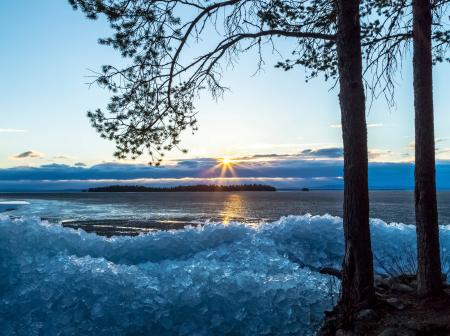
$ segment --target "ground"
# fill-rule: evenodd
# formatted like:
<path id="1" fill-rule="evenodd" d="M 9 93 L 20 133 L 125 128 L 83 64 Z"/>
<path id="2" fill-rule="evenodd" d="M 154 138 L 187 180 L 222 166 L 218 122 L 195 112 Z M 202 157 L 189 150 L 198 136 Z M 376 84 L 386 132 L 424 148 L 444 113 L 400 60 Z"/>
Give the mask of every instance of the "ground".
<path id="1" fill-rule="evenodd" d="M 392 278 L 377 277 L 375 282 L 376 286 L 376 303 L 370 307 L 357 312 L 350 327 L 343 328 L 338 308 L 326 314 L 325 323 L 318 335 L 324 336 L 332 335 L 347 336 L 359 335 L 372 336 L 445 336 L 450 335 L 450 286 L 445 282 L 443 293 L 435 297 L 426 299 L 420 298 L 416 295 L 416 282 L 414 276 L 401 276 Z"/>

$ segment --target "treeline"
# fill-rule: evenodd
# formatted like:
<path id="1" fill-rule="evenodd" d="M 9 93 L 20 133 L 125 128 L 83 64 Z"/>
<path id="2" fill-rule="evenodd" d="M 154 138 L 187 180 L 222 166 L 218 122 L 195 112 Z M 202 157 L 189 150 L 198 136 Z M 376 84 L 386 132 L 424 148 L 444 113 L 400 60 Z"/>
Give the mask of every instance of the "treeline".
<path id="1" fill-rule="evenodd" d="M 197 185 L 180 186 L 170 187 L 149 187 L 136 185 L 132 186 L 128 185 L 117 185 L 101 187 L 90 188 L 83 191 L 92 192 L 225 192 L 248 191 L 276 191 L 276 188 L 268 185 L 260 184 L 225 185 L 212 185 L 201 184 Z"/>

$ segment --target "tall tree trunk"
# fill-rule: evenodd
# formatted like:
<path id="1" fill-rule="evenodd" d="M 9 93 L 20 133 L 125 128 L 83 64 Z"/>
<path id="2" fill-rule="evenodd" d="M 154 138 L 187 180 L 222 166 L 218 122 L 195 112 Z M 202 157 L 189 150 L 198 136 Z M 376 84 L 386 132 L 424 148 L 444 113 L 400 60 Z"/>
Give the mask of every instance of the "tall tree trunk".
<path id="1" fill-rule="evenodd" d="M 341 297 L 341 303 L 344 309 L 353 310 L 357 307 L 370 304 L 374 297 L 373 278 L 373 263 L 371 247 L 369 220 L 368 171 L 367 132 L 365 113 L 365 99 L 362 75 L 361 43 L 360 36 L 359 0 L 337 0 L 338 11 L 337 28 L 337 48 L 340 90 L 339 94 L 341 111 L 343 144 L 344 148 L 344 193 L 343 218 L 345 241 L 345 255 L 343 265 L 343 273 Z"/>
<path id="2" fill-rule="evenodd" d="M 439 292 L 442 288 L 439 243 L 439 236 L 436 195 L 435 170 L 435 150 L 433 112 L 431 30 L 432 16 L 430 0 L 413 0 L 413 41 L 414 45 L 413 56 L 414 90 L 415 125 L 415 208 L 417 237 L 418 271 L 417 279 L 418 285 L 418 294 L 422 296 L 428 296 Z"/>

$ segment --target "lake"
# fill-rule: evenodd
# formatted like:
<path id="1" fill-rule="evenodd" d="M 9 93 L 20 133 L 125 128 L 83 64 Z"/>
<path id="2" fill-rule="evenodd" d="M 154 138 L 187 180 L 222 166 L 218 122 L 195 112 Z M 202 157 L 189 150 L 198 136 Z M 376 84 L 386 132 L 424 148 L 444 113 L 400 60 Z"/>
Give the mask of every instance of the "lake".
<path id="1" fill-rule="evenodd" d="M 25 200 L 31 204 L 9 214 L 15 216 L 36 216 L 54 222 L 62 222 L 100 233 L 104 232 L 108 235 L 115 234 L 129 234 L 161 228 L 179 228 L 189 224 L 202 224 L 206 222 L 240 222 L 252 224 L 275 221 L 284 216 L 305 214 L 342 216 L 343 191 L 279 191 L 275 192 L 226 192 L 128 193 L 6 193 L 0 194 L 0 201 L 15 200 Z M 371 207 L 370 216 L 388 222 L 396 222 L 410 224 L 414 223 L 413 191 L 371 191 L 370 196 Z M 438 192 L 439 222 L 444 225 L 450 224 L 450 191 Z"/>

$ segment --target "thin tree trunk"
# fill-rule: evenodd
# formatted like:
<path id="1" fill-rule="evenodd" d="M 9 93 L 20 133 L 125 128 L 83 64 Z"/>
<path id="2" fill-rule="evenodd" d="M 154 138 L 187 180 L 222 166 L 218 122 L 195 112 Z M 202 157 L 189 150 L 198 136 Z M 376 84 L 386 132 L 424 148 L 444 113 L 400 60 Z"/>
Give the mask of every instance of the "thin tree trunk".
<path id="1" fill-rule="evenodd" d="M 435 175 L 435 154 L 433 109 L 431 31 L 432 17 L 430 0 L 413 0 L 413 41 L 414 45 L 413 58 L 414 89 L 415 127 L 415 208 L 417 237 L 418 271 L 417 279 L 418 285 L 418 295 L 426 296 L 438 293 L 442 288 L 437 207 Z"/>
<path id="2" fill-rule="evenodd" d="M 373 278 L 373 266 L 369 222 L 368 167 L 367 136 L 367 130 L 365 114 L 365 98 L 362 77 L 362 66 L 360 32 L 359 6 L 360 0 L 338 0 L 337 41 L 337 48 L 340 90 L 340 101 L 344 150 L 344 193 L 343 218 L 345 241 L 345 255 L 343 265 L 343 272 L 341 298 L 341 303 L 345 309 L 351 310 L 371 303 L 374 297 Z"/>

